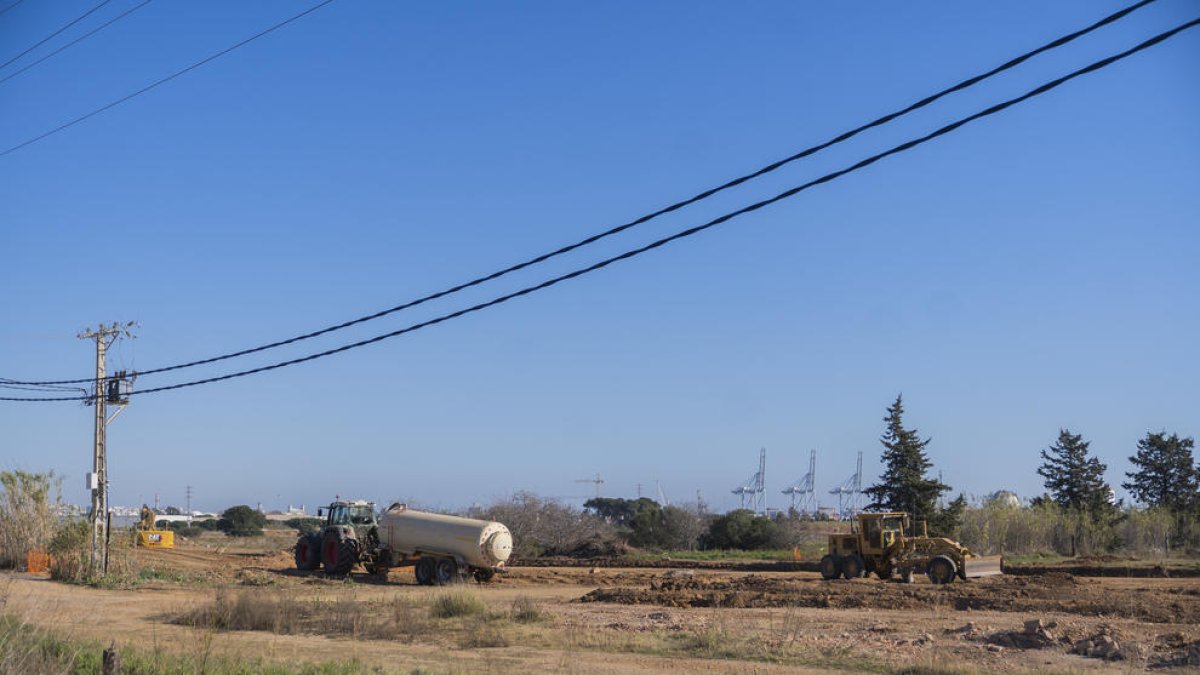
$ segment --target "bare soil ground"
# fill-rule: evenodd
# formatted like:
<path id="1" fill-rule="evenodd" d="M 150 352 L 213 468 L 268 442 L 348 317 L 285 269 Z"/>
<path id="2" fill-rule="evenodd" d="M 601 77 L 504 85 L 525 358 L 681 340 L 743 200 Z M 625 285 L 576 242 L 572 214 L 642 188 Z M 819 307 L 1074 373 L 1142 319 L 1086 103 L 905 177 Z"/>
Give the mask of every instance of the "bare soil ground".
<path id="1" fill-rule="evenodd" d="M 385 582 L 362 573 L 340 580 L 292 570 L 289 533 L 249 542 L 207 535 L 167 551 L 137 550 L 142 578 L 130 588 L 101 589 L 72 586 L 16 574 L 0 575 L 0 601 L 4 612 L 73 637 L 172 652 L 210 651 L 215 654 L 253 654 L 288 664 L 349 659 L 384 672 L 472 672 L 556 671 L 586 673 L 661 672 L 823 672 L 831 669 L 885 672 L 907 668 L 940 672 L 1143 670 L 1200 670 L 1200 578 L 1081 578 L 1060 572 L 981 579 L 942 587 L 863 580 L 828 582 L 803 571 L 745 571 L 737 566 L 515 567 L 495 583 L 467 588 L 489 608 L 485 617 L 432 619 L 427 608 L 448 591 L 417 586 L 408 569 L 394 570 Z M 276 594 L 330 608 L 356 602 L 373 612 L 400 605 L 417 608 L 421 619 L 405 638 L 382 639 L 329 633 L 281 634 L 268 630 L 214 630 L 181 625 L 178 617 L 213 603 L 217 593 Z M 522 624 L 507 618 L 516 599 L 535 603 L 544 618 Z"/>

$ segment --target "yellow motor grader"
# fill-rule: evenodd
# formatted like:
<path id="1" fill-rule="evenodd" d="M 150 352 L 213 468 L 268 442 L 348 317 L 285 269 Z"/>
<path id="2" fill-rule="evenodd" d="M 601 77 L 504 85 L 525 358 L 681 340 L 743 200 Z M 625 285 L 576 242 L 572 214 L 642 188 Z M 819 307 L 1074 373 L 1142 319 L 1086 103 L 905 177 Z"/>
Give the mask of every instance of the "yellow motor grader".
<path id="1" fill-rule="evenodd" d="M 857 514 L 849 534 L 829 534 L 829 552 L 820 560 L 820 572 L 825 580 L 841 577 L 852 579 L 874 573 L 882 580 L 897 575 L 904 582 L 912 583 L 915 573 L 924 573 L 934 585 L 951 583 L 956 576 L 965 579 L 1002 574 L 1002 556 L 978 556 L 960 543 L 947 538 L 929 537 L 923 521 L 921 536 L 905 534 L 910 531 L 909 514 L 901 512 Z"/>

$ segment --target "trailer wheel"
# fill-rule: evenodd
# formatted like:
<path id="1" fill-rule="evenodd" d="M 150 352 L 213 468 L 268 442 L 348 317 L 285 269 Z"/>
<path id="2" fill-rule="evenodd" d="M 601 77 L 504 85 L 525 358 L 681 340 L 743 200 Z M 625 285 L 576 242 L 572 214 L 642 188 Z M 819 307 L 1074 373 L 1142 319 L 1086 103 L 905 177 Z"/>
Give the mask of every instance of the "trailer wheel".
<path id="1" fill-rule="evenodd" d="M 455 560 L 445 557 L 438 557 L 434 565 L 434 580 L 437 585 L 447 585 L 453 583 L 458 577 L 458 566 Z"/>
<path id="2" fill-rule="evenodd" d="M 305 535 L 299 538 L 295 546 L 294 553 L 295 564 L 297 569 L 305 571 L 311 571 L 316 569 L 321 563 L 320 551 L 320 539 L 312 535 Z"/>
<path id="3" fill-rule="evenodd" d="M 947 584 L 952 582 L 957 572 L 956 566 L 952 560 L 945 556 L 937 556 L 929 562 L 926 572 L 932 584 Z"/>
<path id="4" fill-rule="evenodd" d="M 423 585 L 433 585 L 434 581 L 434 562 L 433 558 L 423 557 L 417 561 L 414 571 L 417 583 Z"/>
<path id="5" fill-rule="evenodd" d="M 475 568 L 472 573 L 476 582 L 481 583 L 488 583 L 495 577 L 495 570 L 488 568 Z"/>
<path id="6" fill-rule="evenodd" d="M 822 577 L 826 580 L 830 580 L 838 578 L 841 574 L 841 566 L 839 558 L 831 554 L 827 554 L 821 560 L 819 566 Z"/>
<path id="7" fill-rule="evenodd" d="M 853 554 L 843 559 L 842 564 L 842 568 L 843 576 L 847 579 L 861 578 L 864 575 L 865 565 L 863 558 L 858 554 Z"/>
<path id="8" fill-rule="evenodd" d="M 325 542 L 325 573 L 332 576 L 344 576 L 349 574 L 356 563 L 358 559 L 357 542 L 352 539 L 337 539 L 331 538 Z"/>

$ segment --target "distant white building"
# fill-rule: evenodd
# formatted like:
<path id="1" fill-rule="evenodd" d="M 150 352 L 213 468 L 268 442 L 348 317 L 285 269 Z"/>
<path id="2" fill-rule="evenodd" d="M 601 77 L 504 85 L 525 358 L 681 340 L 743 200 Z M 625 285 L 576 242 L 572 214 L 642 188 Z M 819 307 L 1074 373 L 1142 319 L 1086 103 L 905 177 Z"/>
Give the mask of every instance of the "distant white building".
<path id="1" fill-rule="evenodd" d="M 986 503 L 989 505 L 1006 508 L 1021 508 L 1021 501 L 1017 494 L 1011 491 L 1002 489 L 995 492 L 987 498 Z"/>

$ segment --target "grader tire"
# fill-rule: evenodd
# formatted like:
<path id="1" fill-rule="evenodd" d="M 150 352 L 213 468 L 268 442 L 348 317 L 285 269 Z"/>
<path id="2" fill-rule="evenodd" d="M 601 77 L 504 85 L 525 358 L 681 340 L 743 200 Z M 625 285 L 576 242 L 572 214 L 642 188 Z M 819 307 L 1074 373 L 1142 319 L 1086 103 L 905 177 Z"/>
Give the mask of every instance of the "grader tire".
<path id="1" fill-rule="evenodd" d="M 820 561 L 819 567 L 822 577 L 826 580 L 832 580 L 837 578 L 842 574 L 841 563 L 838 557 L 831 554 L 827 554 Z"/>
<path id="2" fill-rule="evenodd" d="M 951 559 L 945 556 L 936 556 L 929 562 L 926 572 L 932 584 L 939 585 L 951 583 L 957 574 L 957 567 Z"/>
<path id="3" fill-rule="evenodd" d="M 842 570 L 843 576 L 847 579 L 861 578 L 864 574 L 865 570 L 865 562 L 860 555 L 854 554 L 843 559 L 842 564 Z"/>
<path id="4" fill-rule="evenodd" d="M 357 543 L 351 539 L 338 539 L 330 538 L 325 542 L 324 551 L 325 574 L 332 576 L 345 576 L 349 574 L 358 560 Z"/>
<path id="5" fill-rule="evenodd" d="M 423 557 L 417 561 L 414 571 L 416 581 L 421 585 L 434 585 L 434 562 L 433 558 Z"/>
<path id="6" fill-rule="evenodd" d="M 320 554 L 321 550 L 319 538 L 310 535 L 306 535 L 298 539 L 294 549 L 294 557 L 296 568 L 303 571 L 312 571 L 318 568 L 321 563 L 321 559 Z"/>

